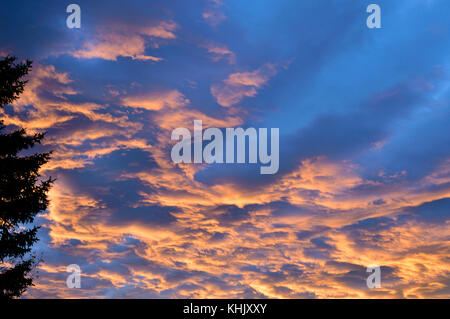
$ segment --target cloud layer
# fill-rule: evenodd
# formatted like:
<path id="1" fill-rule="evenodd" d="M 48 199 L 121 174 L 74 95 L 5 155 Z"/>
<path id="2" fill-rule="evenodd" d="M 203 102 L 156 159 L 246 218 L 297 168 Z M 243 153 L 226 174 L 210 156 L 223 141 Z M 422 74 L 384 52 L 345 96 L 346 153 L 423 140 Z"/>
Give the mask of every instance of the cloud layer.
<path id="1" fill-rule="evenodd" d="M 50 208 L 39 217 L 41 239 L 35 250 L 42 256 L 35 285 L 24 297 L 173 298 L 401 298 L 449 298 L 450 176 L 449 127 L 450 75 L 448 31 L 450 9 L 445 1 L 379 1 L 383 13 L 383 28 L 377 31 L 365 28 L 365 3 L 270 1 L 231 2 L 209 1 L 199 3 L 130 1 L 126 7 L 103 1 L 81 2 L 83 24 L 81 30 L 65 29 L 65 10 L 54 1 L 46 1 L 33 15 L 25 4 L 9 3 L 0 17 L 13 31 L 0 35 L 0 51 L 35 60 L 27 87 L 20 100 L 5 109 L 0 116 L 9 127 L 22 126 L 31 131 L 48 131 L 42 149 L 55 151 L 42 173 L 58 179 L 49 194 Z M 193 128 L 193 120 L 200 119 L 205 127 L 280 127 L 280 171 L 274 176 L 260 176 L 257 165 L 226 165 L 175 164 L 170 160 L 171 132 L 175 127 Z M 67 265 L 78 264 L 82 270 L 81 289 L 66 288 Z M 367 265 L 381 265 L 381 289 L 367 289 Z"/>

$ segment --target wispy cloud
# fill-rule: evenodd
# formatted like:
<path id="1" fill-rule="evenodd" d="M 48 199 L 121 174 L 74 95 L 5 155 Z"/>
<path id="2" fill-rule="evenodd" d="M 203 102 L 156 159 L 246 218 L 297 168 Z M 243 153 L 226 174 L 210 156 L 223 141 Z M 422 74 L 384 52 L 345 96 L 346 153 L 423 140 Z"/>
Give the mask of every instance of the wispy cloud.
<path id="1" fill-rule="evenodd" d="M 147 38 L 176 39 L 174 32 L 178 25 L 171 21 L 169 22 L 162 22 L 155 26 L 141 27 L 135 27 L 123 25 L 119 25 L 108 28 L 101 28 L 95 38 L 84 43 L 83 48 L 72 52 L 73 56 L 79 58 L 98 58 L 115 61 L 119 57 L 129 57 L 136 60 L 152 61 L 157 62 L 163 60 L 163 58 L 144 54 L 147 48 Z"/>
<path id="2" fill-rule="evenodd" d="M 180 108 L 190 103 L 190 101 L 184 97 L 184 95 L 177 90 L 171 90 L 173 91 L 159 92 L 150 92 L 142 94 L 134 95 L 128 95 L 122 98 L 122 104 L 126 106 L 138 108 L 142 108 L 148 110 L 160 110 L 166 107 L 171 108 Z"/>
<path id="3" fill-rule="evenodd" d="M 224 7 L 224 3 L 220 0 L 208 0 L 205 8 L 202 14 L 203 19 L 205 19 L 207 23 L 214 27 L 215 27 L 222 23 L 227 18 L 223 11 L 222 10 L 223 5 Z"/>
<path id="4" fill-rule="evenodd" d="M 245 97 L 254 97 L 257 93 L 257 89 L 259 89 L 267 83 L 271 77 L 277 73 L 277 70 L 274 64 L 268 63 L 253 71 L 247 72 L 241 72 L 230 74 L 228 78 L 222 81 L 222 83 L 215 84 L 211 86 L 211 93 L 216 99 L 218 104 L 224 107 L 229 107 L 238 103 Z"/>
<path id="5" fill-rule="evenodd" d="M 224 45 L 210 44 L 209 44 L 205 46 L 208 51 L 211 55 L 213 61 L 217 61 L 224 60 L 228 62 L 230 64 L 235 64 L 236 62 L 236 55 L 229 49 Z"/>

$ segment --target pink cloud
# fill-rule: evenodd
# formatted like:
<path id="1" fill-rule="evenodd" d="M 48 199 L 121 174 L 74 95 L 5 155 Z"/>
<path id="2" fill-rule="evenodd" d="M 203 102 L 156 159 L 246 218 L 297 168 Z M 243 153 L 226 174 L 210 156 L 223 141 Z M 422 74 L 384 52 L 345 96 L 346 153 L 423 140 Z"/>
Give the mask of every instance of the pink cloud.
<path id="1" fill-rule="evenodd" d="M 228 107 L 238 103 L 245 97 L 254 97 L 257 93 L 257 89 L 260 88 L 268 82 L 270 78 L 276 74 L 277 72 L 275 65 L 268 63 L 256 70 L 249 72 L 244 72 L 234 73 L 220 83 L 216 84 L 211 87 L 211 93 L 216 99 L 218 104 L 224 107 Z"/>
<path id="2" fill-rule="evenodd" d="M 218 25 L 226 19 L 226 15 L 221 11 L 221 7 L 223 6 L 223 2 L 220 0 L 210 0 L 205 10 L 203 11 L 202 16 L 207 22 L 209 24 L 214 27 L 218 26 Z"/>
<path id="3" fill-rule="evenodd" d="M 212 60 L 214 61 L 227 60 L 229 64 L 233 64 L 236 62 L 236 58 L 235 54 L 224 45 L 218 45 L 210 44 L 205 47 L 212 56 Z"/>
<path id="4" fill-rule="evenodd" d="M 183 94 L 177 90 L 170 90 L 172 91 L 160 92 L 153 92 L 131 96 L 127 96 L 122 99 L 122 103 L 126 106 L 131 107 L 157 111 L 162 109 L 166 107 L 171 108 L 177 108 L 182 107 L 189 104 L 189 100 L 185 98 Z"/>
<path id="5" fill-rule="evenodd" d="M 109 28 L 102 29 L 92 42 L 85 42 L 83 48 L 72 52 L 72 55 L 78 58 L 100 58 L 115 61 L 119 57 L 130 57 L 135 60 L 152 61 L 157 62 L 163 60 L 162 58 L 144 54 L 147 47 L 148 37 L 160 39 L 176 39 L 174 31 L 177 27 L 176 23 L 172 22 L 163 22 L 159 24 L 144 27 L 126 26 L 116 26 Z"/>

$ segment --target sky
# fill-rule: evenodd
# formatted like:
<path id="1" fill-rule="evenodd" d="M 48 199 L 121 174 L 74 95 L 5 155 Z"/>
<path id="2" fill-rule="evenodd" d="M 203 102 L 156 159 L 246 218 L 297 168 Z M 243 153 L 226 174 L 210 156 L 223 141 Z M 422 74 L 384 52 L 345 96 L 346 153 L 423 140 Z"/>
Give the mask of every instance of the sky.
<path id="1" fill-rule="evenodd" d="M 36 151 L 53 150 L 52 160 L 42 168 L 42 176 L 57 178 L 49 194 L 50 207 L 35 220 L 41 227 L 35 250 L 41 261 L 34 274 L 36 285 L 27 291 L 23 298 L 450 298 L 450 5 L 448 0 L 333 0 L 271 1 L 267 0 L 75 1 L 81 7 L 81 29 L 66 27 L 66 8 L 71 2 L 42 0 L 5 2 L 0 13 L 0 55 L 34 60 L 26 88 L 20 99 L 0 112 L 9 128 L 25 127 L 29 133 L 47 131 L 45 141 Z M 261 175 L 256 164 L 176 164 L 170 158 L 172 129 L 182 127 L 193 130 L 193 120 L 202 120 L 205 127 L 230 128 L 235 127 L 280 128 L 280 170 L 274 175 Z M 368 29 L 366 7 L 373 2 L 381 7 L 381 28 Z M 81 270 L 81 288 L 67 288 L 67 265 L 78 264 Z M 381 288 L 369 289 L 366 283 L 368 265 L 380 265 Z"/>

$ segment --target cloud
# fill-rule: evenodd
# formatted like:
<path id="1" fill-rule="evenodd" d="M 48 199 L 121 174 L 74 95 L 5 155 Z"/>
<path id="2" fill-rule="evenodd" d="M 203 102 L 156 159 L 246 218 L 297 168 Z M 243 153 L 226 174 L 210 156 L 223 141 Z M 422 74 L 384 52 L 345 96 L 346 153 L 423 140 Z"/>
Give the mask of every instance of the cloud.
<path id="1" fill-rule="evenodd" d="M 114 61 L 119 57 L 130 57 L 135 60 L 153 61 L 157 62 L 162 60 L 162 58 L 143 54 L 145 50 L 145 40 L 139 36 L 132 36 L 117 34 L 106 34 L 100 36 L 98 40 L 94 43 L 86 42 L 84 48 L 73 52 L 73 56 L 77 58 L 83 58 L 87 59 L 98 58 Z"/>
<path id="2" fill-rule="evenodd" d="M 271 77 L 275 75 L 277 72 L 275 65 L 268 63 L 253 71 L 249 72 L 242 72 L 230 74 L 229 77 L 218 84 L 211 86 L 211 94 L 215 97 L 218 104 L 224 107 L 229 107 L 238 103 L 245 97 L 252 97 L 257 94 L 257 90 L 267 83 Z"/>
<path id="3" fill-rule="evenodd" d="M 96 103 L 73 101 L 71 99 L 79 94 L 79 91 L 70 86 L 73 82 L 67 72 L 60 72 L 52 65 L 48 65 L 36 63 L 33 68 L 28 78 L 28 82 L 25 90 L 18 100 L 13 103 L 16 113 L 17 114 L 5 113 L 5 123 L 24 126 L 32 130 L 44 129 L 70 120 L 74 118 L 75 114 L 83 115 L 95 119 L 108 119 L 108 117 L 95 112 L 102 107 Z M 109 118 L 113 121 L 118 120 Z M 19 114 L 26 110 L 23 114 Z"/>
<path id="4" fill-rule="evenodd" d="M 159 92 L 150 92 L 138 95 L 128 95 L 122 98 L 121 104 L 129 107 L 142 108 L 147 110 L 158 111 L 166 107 L 169 108 L 179 109 L 186 105 L 190 103 L 190 101 L 184 97 L 182 93 L 177 90 L 171 90 L 173 91 Z"/>
<path id="5" fill-rule="evenodd" d="M 207 3 L 206 7 L 203 12 L 202 15 L 203 19 L 210 25 L 214 27 L 216 27 L 223 22 L 227 18 L 225 14 L 223 12 L 221 8 L 223 4 L 222 0 L 208 0 Z"/>
<path id="6" fill-rule="evenodd" d="M 372 33 L 361 27 L 361 4 L 339 4 L 339 10 L 324 10 L 320 2 L 258 2 L 257 8 L 241 1 L 191 3 L 188 10 L 178 2 L 156 1 L 127 6 L 97 1 L 84 4 L 83 11 L 95 14 L 99 29 L 85 18 L 81 32 L 65 29 L 63 20 L 53 19 L 58 6 L 42 6 L 31 16 L 23 5 L 10 1 L 0 15 L 12 31 L 0 35 L 8 51 L 36 61 L 21 99 L 1 113 L 5 123 L 47 133 L 43 149 L 54 150 L 52 160 L 42 172 L 58 178 L 50 193 L 50 209 L 39 216 L 40 242 L 36 245 L 37 253 L 43 256 L 36 285 L 24 297 L 135 298 L 300 298 L 449 297 L 448 199 L 450 192 L 450 166 L 448 150 L 448 42 L 441 31 L 448 25 L 448 13 L 437 4 L 418 11 L 415 4 L 402 0 L 390 3 L 383 18 L 393 26 L 391 32 Z M 194 119 L 202 119 L 204 127 L 281 127 L 280 172 L 274 177 L 262 177 L 252 165 L 230 165 L 174 164 L 170 158 L 170 132 L 176 127 L 192 128 Z M 66 265 L 77 262 L 83 272 L 82 289 L 65 289 Z M 365 286 L 366 266 L 376 263 L 382 267 L 382 289 L 374 291 Z M 292 61 L 282 73 L 282 66 L 266 61 Z M 242 107 L 251 101 L 257 108 Z M 397 23 L 399 12 L 406 18 Z"/>
<path id="7" fill-rule="evenodd" d="M 162 22 L 158 25 L 145 27 L 121 26 L 116 26 L 108 28 L 101 28 L 93 40 L 87 41 L 83 44 L 83 49 L 73 51 L 72 55 L 77 58 L 82 58 L 86 59 L 99 58 L 106 60 L 116 61 L 118 57 L 129 57 L 135 60 L 152 61 L 157 62 L 164 59 L 145 54 L 148 42 L 147 38 L 172 39 L 177 38 L 173 32 L 178 26 L 172 21 L 169 22 Z"/>
<path id="8" fill-rule="evenodd" d="M 209 44 L 205 46 L 207 50 L 212 56 L 212 60 L 215 61 L 225 60 L 230 64 L 235 64 L 236 62 L 236 57 L 235 53 L 234 53 L 224 45 L 221 45 Z"/>
<path id="9" fill-rule="evenodd" d="M 447 223 L 450 219 L 450 198 L 442 198 L 437 200 L 423 203 L 419 205 L 414 207 L 406 208 L 405 211 L 410 214 L 399 216 L 399 219 L 406 221 L 410 220 L 413 218 L 419 221 L 429 223 Z"/>

